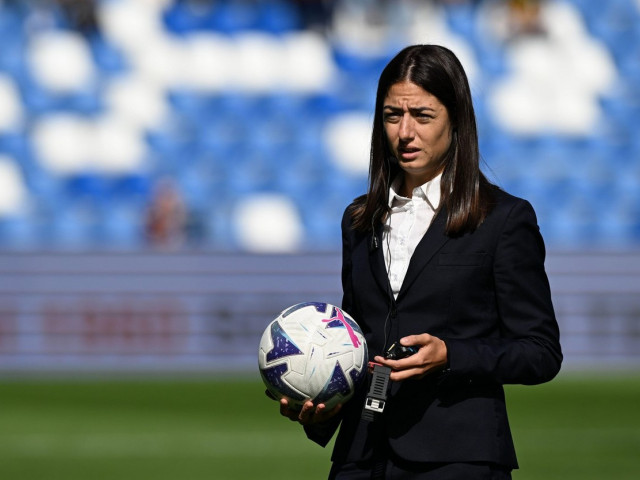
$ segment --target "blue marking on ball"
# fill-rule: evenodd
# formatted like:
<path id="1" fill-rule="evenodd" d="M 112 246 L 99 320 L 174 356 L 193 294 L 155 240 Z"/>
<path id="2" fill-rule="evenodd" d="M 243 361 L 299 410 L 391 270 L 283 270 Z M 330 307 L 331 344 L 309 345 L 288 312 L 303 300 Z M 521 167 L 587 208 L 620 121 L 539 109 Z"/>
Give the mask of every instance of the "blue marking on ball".
<path id="1" fill-rule="evenodd" d="M 271 331 L 270 331 L 273 347 L 266 355 L 266 358 L 268 362 L 284 357 L 294 355 L 302 355 L 303 353 L 282 328 L 278 322 L 273 322 L 271 326 Z"/>
<path id="2" fill-rule="evenodd" d="M 314 399 L 315 404 L 323 403 L 330 399 L 337 394 L 345 396 L 349 394 L 351 390 L 349 383 L 338 361 L 336 363 L 331 376 L 325 385 L 323 389 Z"/>
<path id="3" fill-rule="evenodd" d="M 261 369 L 260 372 L 263 378 L 268 385 L 272 386 L 277 393 L 285 396 L 293 400 L 304 401 L 305 397 L 301 395 L 296 391 L 290 388 L 281 378 L 288 370 L 288 366 L 285 364 L 280 364 L 269 368 Z"/>
<path id="4" fill-rule="evenodd" d="M 322 313 L 326 312 L 327 308 L 327 303 L 319 302 L 305 302 L 294 305 L 280 315 L 284 318 L 301 309 L 306 307 L 311 306 L 315 308 L 317 312 Z"/>

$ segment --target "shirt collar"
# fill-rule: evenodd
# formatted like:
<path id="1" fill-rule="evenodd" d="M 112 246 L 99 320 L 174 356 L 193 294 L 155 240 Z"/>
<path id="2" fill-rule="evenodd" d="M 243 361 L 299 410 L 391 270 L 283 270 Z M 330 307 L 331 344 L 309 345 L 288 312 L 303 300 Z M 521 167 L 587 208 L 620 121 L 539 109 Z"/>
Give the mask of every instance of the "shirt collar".
<path id="1" fill-rule="evenodd" d="M 441 196 L 441 178 L 442 174 L 441 173 L 434 177 L 433 179 L 418 187 L 434 211 L 437 210 L 440 204 Z M 392 207 L 394 200 L 397 200 L 406 202 L 407 198 L 398 193 L 403 180 L 403 172 L 402 172 L 396 176 L 391 185 L 389 191 L 389 207 Z"/>

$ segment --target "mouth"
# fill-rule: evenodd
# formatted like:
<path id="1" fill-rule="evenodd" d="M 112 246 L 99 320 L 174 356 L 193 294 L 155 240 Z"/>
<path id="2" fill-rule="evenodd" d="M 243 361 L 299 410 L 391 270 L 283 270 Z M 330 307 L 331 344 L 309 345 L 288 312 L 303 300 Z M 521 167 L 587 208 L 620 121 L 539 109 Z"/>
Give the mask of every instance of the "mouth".
<path id="1" fill-rule="evenodd" d="M 403 159 L 406 160 L 411 160 L 415 159 L 418 155 L 421 149 L 417 148 L 409 147 L 406 147 L 398 149 L 399 156 Z"/>

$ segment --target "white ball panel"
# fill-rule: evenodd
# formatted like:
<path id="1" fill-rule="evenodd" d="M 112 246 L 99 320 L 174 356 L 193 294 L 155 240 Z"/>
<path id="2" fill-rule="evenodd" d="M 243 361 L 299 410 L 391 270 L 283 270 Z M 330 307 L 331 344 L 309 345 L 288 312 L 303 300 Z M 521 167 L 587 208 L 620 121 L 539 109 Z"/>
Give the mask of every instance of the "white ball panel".
<path id="1" fill-rule="evenodd" d="M 367 361 L 365 340 L 357 324 L 345 313 L 330 304 L 311 303 L 297 305 L 286 310 L 267 326 L 260 343 L 259 354 L 259 365 L 268 388 L 278 396 L 287 396 L 286 389 L 301 393 L 303 398 L 310 398 L 326 404 L 328 408 L 349 399 L 355 388 L 351 371 L 355 370 L 357 379 L 364 376 Z M 332 378 L 337 366 L 342 372 L 338 371 L 336 379 Z M 330 393 L 325 392 L 328 387 Z M 295 400 L 290 399 L 294 405 Z"/>

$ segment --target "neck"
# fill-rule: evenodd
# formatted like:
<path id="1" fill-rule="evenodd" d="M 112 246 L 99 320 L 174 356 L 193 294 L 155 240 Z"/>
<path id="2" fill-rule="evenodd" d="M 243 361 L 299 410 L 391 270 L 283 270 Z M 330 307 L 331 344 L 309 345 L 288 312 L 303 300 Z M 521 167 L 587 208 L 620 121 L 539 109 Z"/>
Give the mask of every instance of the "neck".
<path id="1" fill-rule="evenodd" d="M 415 188 L 425 184 L 430 181 L 434 179 L 441 172 L 439 171 L 427 175 L 418 177 L 416 176 L 409 175 L 405 172 L 400 190 L 400 194 L 408 198 L 412 198 L 412 193 Z"/>

